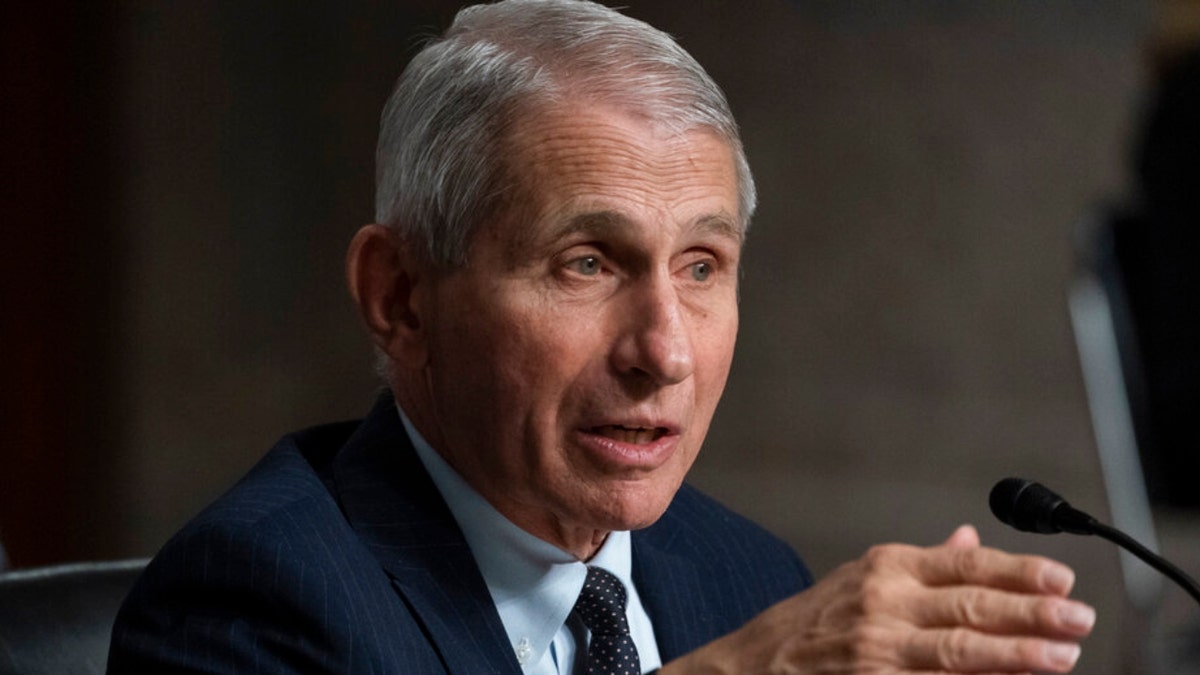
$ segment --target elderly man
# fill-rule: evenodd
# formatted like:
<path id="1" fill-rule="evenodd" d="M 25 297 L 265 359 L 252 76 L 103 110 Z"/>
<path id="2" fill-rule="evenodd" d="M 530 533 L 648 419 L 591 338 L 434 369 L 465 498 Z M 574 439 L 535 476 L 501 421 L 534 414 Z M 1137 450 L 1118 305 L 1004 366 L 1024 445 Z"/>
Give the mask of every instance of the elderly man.
<path id="1" fill-rule="evenodd" d="M 428 45 L 408 66 L 384 110 L 378 151 L 377 222 L 358 231 L 348 253 L 348 285 L 381 358 L 390 390 L 363 422 L 319 427 L 287 437 L 238 485 L 178 534 L 150 565 L 117 618 L 110 672 L 565 673 L 953 672 L 1070 671 L 1094 619 L 1092 609 L 1067 598 L 1073 573 L 1056 562 L 981 548 L 974 530 L 963 527 L 939 548 L 879 547 L 814 586 L 801 562 L 785 545 L 682 483 L 698 452 L 728 375 L 738 325 L 737 283 L 742 242 L 756 201 L 753 183 L 725 98 L 697 63 L 665 34 L 601 6 L 578 0 L 512 0 L 462 11 L 444 38 Z"/>

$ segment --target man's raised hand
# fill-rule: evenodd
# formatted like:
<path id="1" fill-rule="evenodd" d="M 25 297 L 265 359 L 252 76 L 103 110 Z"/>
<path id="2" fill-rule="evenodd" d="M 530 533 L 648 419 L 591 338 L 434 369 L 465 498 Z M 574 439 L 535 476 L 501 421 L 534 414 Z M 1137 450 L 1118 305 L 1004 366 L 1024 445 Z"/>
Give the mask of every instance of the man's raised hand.
<path id="1" fill-rule="evenodd" d="M 941 546 L 924 548 L 895 544 L 873 547 L 860 559 L 842 566 L 813 587 L 766 610 L 741 629 L 663 667 L 661 673 L 881 673 L 912 672 L 977 673 L 1068 672 L 1081 654 L 1077 641 L 1090 633 L 1096 616 L 1093 608 L 1068 598 L 1075 574 L 1063 564 L 1039 556 L 1015 555 L 981 546 L 975 528 L 963 525 Z"/>

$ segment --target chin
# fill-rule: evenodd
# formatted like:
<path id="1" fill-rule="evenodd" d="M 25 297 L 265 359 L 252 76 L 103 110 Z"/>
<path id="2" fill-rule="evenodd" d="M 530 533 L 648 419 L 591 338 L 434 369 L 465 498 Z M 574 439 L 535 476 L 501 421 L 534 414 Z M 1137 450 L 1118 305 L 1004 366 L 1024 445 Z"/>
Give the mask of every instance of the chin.
<path id="1" fill-rule="evenodd" d="M 619 489 L 613 491 L 612 500 L 601 507 L 602 516 L 599 520 L 603 521 L 604 525 L 596 528 L 610 531 L 637 530 L 653 525 L 663 514 L 673 499 L 675 489 L 666 494 L 663 490 L 637 490 L 622 493 Z"/>

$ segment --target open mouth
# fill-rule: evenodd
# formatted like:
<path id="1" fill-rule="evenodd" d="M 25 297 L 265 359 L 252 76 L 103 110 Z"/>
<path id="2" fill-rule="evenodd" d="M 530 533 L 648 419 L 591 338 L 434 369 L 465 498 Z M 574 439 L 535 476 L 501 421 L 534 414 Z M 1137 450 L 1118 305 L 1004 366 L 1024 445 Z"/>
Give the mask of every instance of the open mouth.
<path id="1" fill-rule="evenodd" d="M 667 435 L 668 431 L 665 427 L 628 427 L 620 425 L 602 425 L 591 429 L 592 433 L 612 439 L 623 443 L 641 445 L 653 442 Z"/>

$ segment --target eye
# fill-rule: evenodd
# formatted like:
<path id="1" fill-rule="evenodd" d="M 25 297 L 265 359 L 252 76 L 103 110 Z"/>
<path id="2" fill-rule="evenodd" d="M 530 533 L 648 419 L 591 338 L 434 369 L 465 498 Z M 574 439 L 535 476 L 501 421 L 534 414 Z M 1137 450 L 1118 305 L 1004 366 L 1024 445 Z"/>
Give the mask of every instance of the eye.
<path id="1" fill-rule="evenodd" d="M 584 256 L 570 261 L 567 265 L 569 269 L 583 276 L 594 276 L 600 273 L 602 269 L 602 264 L 599 256 Z"/>
<path id="2" fill-rule="evenodd" d="M 691 275 L 694 280 L 700 282 L 707 281 L 711 275 L 713 270 L 712 265 L 708 262 L 703 261 L 694 263 L 690 267 Z"/>

